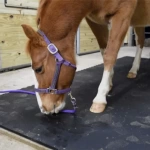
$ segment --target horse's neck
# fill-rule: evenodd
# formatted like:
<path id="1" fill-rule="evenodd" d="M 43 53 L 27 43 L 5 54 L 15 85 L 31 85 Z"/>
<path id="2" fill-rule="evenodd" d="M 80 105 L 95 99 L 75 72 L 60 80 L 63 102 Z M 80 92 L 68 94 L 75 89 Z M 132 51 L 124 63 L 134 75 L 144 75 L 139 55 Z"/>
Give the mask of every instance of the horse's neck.
<path id="1" fill-rule="evenodd" d="M 59 40 L 65 38 L 71 32 L 76 32 L 80 22 L 86 16 L 90 9 L 92 0 L 88 0 L 88 3 L 87 0 L 77 0 L 79 1 L 73 0 L 69 1 L 65 0 L 56 0 L 52 1 L 46 9 L 47 10 L 43 10 L 44 13 L 41 14 L 44 16 L 40 16 L 41 20 L 40 27 L 45 33 L 47 33 L 49 38 L 54 41 L 57 40 Z"/>
<path id="2" fill-rule="evenodd" d="M 46 9 L 43 16 L 40 16 L 40 29 L 44 31 L 44 32 L 48 37 L 60 50 L 60 51 L 64 51 L 64 55 L 66 55 L 65 57 L 70 57 L 68 55 L 72 54 L 71 58 L 75 57 L 74 56 L 74 42 L 76 33 L 79 25 L 82 19 L 86 16 L 89 11 L 91 6 L 90 2 L 91 0 L 81 0 L 76 1 L 76 0 L 67 1 L 67 0 L 60 0 L 55 1 L 55 0 L 51 2 L 51 3 Z M 59 5 L 58 3 L 59 1 Z M 67 54 L 66 52 L 67 50 Z"/>

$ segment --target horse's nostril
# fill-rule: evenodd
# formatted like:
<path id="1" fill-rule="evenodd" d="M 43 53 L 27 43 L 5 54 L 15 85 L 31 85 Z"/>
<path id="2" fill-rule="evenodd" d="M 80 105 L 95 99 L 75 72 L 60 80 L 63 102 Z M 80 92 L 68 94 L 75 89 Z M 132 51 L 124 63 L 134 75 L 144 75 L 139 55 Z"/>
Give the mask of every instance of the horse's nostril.
<path id="1" fill-rule="evenodd" d="M 61 103 L 60 99 L 58 102 L 57 100 L 57 105 L 58 107 Z"/>
<path id="2" fill-rule="evenodd" d="M 47 110 L 45 106 L 42 106 L 43 110 L 47 111 Z"/>
<path id="3" fill-rule="evenodd" d="M 41 112 L 44 114 L 49 115 L 51 113 L 47 111 L 46 111 L 45 107 L 41 106 L 43 107 L 40 107 Z"/>
<path id="4" fill-rule="evenodd" d="M 41 73 L 42 71 L 42 67 L 43 69 L 42 65 L 41 67 L 35 69 L 34 71 L 37 73 Z"/>
<path id="5" fill-rule="evenodd" d="M 56 106 L 55 104 L 54 106 L 54 114 L 56 114 L 55 110 Z"/>
<path id="6" fill-rule="evenodd" d="M 40 107 L 41 112 L 45 114 L 46 112 L 44 108 L 42 107 Z"/>

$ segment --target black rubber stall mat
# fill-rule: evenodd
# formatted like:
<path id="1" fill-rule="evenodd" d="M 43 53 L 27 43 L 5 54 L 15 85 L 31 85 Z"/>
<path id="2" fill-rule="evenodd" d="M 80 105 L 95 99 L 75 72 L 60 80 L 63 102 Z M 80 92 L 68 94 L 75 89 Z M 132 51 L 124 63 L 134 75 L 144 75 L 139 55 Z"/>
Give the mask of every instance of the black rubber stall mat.
<path id="1" fill-rule="evenodd" d="M 49 147 L 60 150 L 150 150 L 150 60 L 146 59 L 142 59 L 139 73 L 136 79 L 127 79 L 126 76 L 132 64 L 133 58 L 129 57 L 123 57 L 125 58 L 118 59 L 115 68 L 115 73 L 113 82 L 114 86 L 107 99 L 108 101 L 108 105 L 104 113 L 98 114 L 94 114 L 88 111 L 97 92 L 98 86 L 101 80 L 103 71 L 103 65 L 99 65 L 76 73 L 76 76 L 72 88 L 73 95 L 77 98 L 78 109 L 76 115 L 66 114 L 59 114 L 56 116 L 47 116 L 40 113 L 35 96 L 23 94 L 8 94 L 0 96 L 0 125 L 4 128 L 8 129 L 12 131 Z M 68 97 L 67 102 L 67 108 L 73 108 Z M 26 90 L 32 90 L 34 87 L 27 87 Z"/>

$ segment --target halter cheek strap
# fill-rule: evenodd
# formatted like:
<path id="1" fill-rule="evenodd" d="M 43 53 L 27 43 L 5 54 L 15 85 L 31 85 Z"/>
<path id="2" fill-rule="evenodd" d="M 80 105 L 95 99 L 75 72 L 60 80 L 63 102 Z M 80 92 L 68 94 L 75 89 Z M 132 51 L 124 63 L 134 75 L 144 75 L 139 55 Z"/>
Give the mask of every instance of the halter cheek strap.
<path id="1" fill-rule="evenodd" d="M 65 89 L 56 89 L 56 87 L 58 80 L 61 68 L 62 65 L 66 65 L 66 66 L 74 68 L 76 71 L 76 66 L 72 64 L 68 61 L 67 61 L 62 57 L 58 51 L 57 47 L 52 43 L 49 40 L 45 34 L 40 30 L 38 30 L 38 32 L 44 39 L 48 46 L 47 47 L 48 51 L 55 57 L 56 63 L 56 67 L 54 75 L 51 86 L 49 88 L 43 89 L 35 88 L 35 92 L 44 93 L 59 94 L 63 94 L 71 92 L 71 88 L 70 87 Z"/>

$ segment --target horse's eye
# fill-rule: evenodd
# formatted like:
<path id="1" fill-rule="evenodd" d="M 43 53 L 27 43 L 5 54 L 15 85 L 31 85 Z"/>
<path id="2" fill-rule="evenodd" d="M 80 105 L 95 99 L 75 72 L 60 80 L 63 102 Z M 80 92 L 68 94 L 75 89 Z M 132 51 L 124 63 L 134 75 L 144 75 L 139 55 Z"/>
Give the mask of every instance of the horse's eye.
<path id="1" fill-rule="evenodd" d="M 42 71 L 43 66 L 42 68 L 42 66 L 34 70 L 36 73 L 41 73 Z"/>

